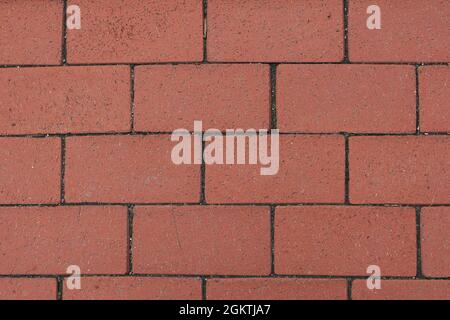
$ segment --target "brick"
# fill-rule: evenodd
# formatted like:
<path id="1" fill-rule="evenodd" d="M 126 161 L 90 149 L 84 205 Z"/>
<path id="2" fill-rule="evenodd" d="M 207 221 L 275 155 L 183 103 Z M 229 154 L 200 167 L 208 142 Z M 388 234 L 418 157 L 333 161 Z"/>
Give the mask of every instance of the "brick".
<path id="1" fill-rule="evenodd" d="M 0 274 L 65 274 L 69 265 L 79 265 L 82 274 L 119 273 L 125 273 L 127 266 L 127 209 L 123 207 L 85 207 L 68 206 L 64 207 L 6 207 L 0 208 L 0 257 Z"/>
<path id="2" fill-rule="evenodd" d="M 342 1 L 284 0 L 280 2 L 265 0 L 236 1 L 228 0 L 209 0 L 208 5 L 208 26 L 207 49 L 208 61 L 259 61 L 263 62 L 288 61 L 310 61 L 314 62 L 327 61 L 341 61 L 343 57 L 343 12 Z"/>
<path id="3" fill-rule="evenodd" d="M 12 1 L 2 0 L 0 3 L 0 19 L 1 23 L 0 34 L 1 49 L 0 54 L 0 65 L 60 64 L 61 60 L 62 32 L 62 20 L 63 8 L 62 1 L 35 0 L 33 1 Z"/>
<path id="4" fill-rule="evenodd" d="M 319 275 L 366 275 L 367 266 L 378 265 L 383 276 L 412 276 L 416 274 L 416 231 L 415 210 L 411 208 L 324 206 L 301 206 L 299 207 L 277 207 L 275 215 L 275 273 L 280 274 Z"/>
<path id="5" fill-rule="evenodd" d="M 171 159 L 171 152 L 175 142 L 170 141 L 170 135 L 153 135 L 149 136 L 107 136 L 71 137 L 66 140 L 66 154 L 65 197 L 67 201 L 76 202 L 113 202 L 117 203 L 178 202 L 198 202 L 200 195 L 200 165 L 174 165 Z"/>
<path id="6" fill-rule="evenodd" d="M 59 138 L 0 138 L 0 203 L 5 204 L 47 203 L 54 203 L 59 202 L 60 198 L 61 148 L 61 143 Z"/>
<path id="7" fill-rule="evenodd" d="M 378 62 L 410 62 L 419 61 L 427 62 L 450 61 L 450 43 L 448 39 L 448 17 L 450 13 L 450 3 L 445 0 L 435 0 L 427 1 L 426 5 L 420 1 L 412 0 L 397 1 L 379 0 L 375 3 L 371 0 L 349 0 L 349 56 L 351 61 Z M 368 30 L 367 25 L 367 19 L 371 15 L 366 12 L 368 7 L 374 4 L 379 5 L 381 12 L 381 30 Z"/>
<path id="8" fill-rule="evenodd" d="M 0 300 L 56 300 L 57 295 L 56 290 L 57 282 L 56 284 L 56 279 L 46 278 L 0 278 Z"/>
<path id="9" fill-rule="evenodd" d="M 153 206 L 151 207 L 136 207 L 134 216 L 133 259 L 133 265 L 135 273 L 172 274 L 214 274 L 237 275 L 269 275 L 271 265 L 270 224 L 269 207 L 223 206 Z"/>
<path id="10" fill-rule="evenodd" d="M 423 208 L 421 212 L 421 246 L 422 270 L 425 275 L 431 277 L 450 277 L 450 207 L 430 207 L 428 208 Z"/>
<path id="11" fill-rule="evenodd" d="M 207 281 L 207 299 L 220 300 L 315 300 L 345 300 L 347 297 L 347 287 L 346 280 L 342 279 L 313 279 L 271 278 L 247 278 L 245 279 L 212 279 Z"/>
<path id="12" fill-rule="evenodd" d="M 339 136 L 280 135 L 279 150 L 279 170 L 277 174 L 264 176 L 260 175 L 261 165 L 247 164 L 206 165 L 206 200 L 210 203 L 282 203 L 315 202 L 327 203 L 344 201 L 344 148 L 344 138 Z"/>
<path id="13" fill-rule="evenodd" d="M 440 66 L 431 66 L 429 67 L 423 67 L 419 68 L 419 86 L 420 108 L 420 130 L 426 132 L 450 132 L 450 109 L 449 105 L 450 97 L 450 67 Z"/>
<path id="14" fill-rule="evenodd" d="M 416 120 L 416 83 L 414 66 L 351 65 L 326 65 L 280 65 L 277 70 L 277 120 L 278 128 L 283 132 L 325 132 L 388 133 L 415 132 Z"/>
<path id="15" fill-rule="evenodd" d="M 208 65 L 178 65 L 144 66 L 135 68 L 135 129 L 139 131 L 151 131 L 168 132 L 180 128 L 185 128 L 193 131 L 193 120 L 202 120 L 204 129 L 214 128 L 222 130 L 229 128 L 269 128 L 270 102 L 270 92 L 269 67 L 264 65 Z"/>
<path id="16" fill-rule="evenodd" d="M 203 57 L 203 31 L 202 0 L 184 1 L 177 0 L 157 1 L 130 0 L 125 2 L 104 0 L 95 1 L 85 0 L 68 1 L 68 5 L 75 4 L 81 8 L 81 29 L 67 30 L 67 60 L 71 63 L 131 63 L 154 62 L 187 61 L 201 61 Z"/>
<path id="17" fill-rule="evenodd" d="M 350 202 L 355 203 L 394 203 L 417 204 L 429 204 L 450 203 L 449 191 L 450 187 L 450 169 L 448 165 L 450 161 L 450 137 L 442 136 L 422 136 L 418 137 L 410 136 L 392 137 L 381 136 L 377 137 L 350 137 L 350 153 L 349 157 L 350 167 Z"/>
<path id="18" fill-rule="evenodd" d="M 357 300 L 446 300 L 450 299 L 450 281 L 446 280 L 381 280 L 381 289 L 377 290 L 369 290 L 366 284 L 366 280 L 356 280 L 353 282 L 352 299 Z"/>
<path id="19" fill-rule="evenodd" d="M 63 293 L 63 299 L 68 300 L 200 300 L 202 296 L 201 287 L 201 281 L 198 279 L 176 278 L 128 277 L 83 277 L 81 280 L 81 290 L 71 290 L 64 288 Z"/>
<path id="20" fill-rule="evenodd" d="M 95 67 L 64 67 L 5 69 L 0 69 L 0 95 L 2 99 L 0 103 L 0 134 L 66 133 L 87 133 L 125 131 L 130 131 L 130 72 L 127 66 L 112 67 L 106 66 L 97 66 Z"/>

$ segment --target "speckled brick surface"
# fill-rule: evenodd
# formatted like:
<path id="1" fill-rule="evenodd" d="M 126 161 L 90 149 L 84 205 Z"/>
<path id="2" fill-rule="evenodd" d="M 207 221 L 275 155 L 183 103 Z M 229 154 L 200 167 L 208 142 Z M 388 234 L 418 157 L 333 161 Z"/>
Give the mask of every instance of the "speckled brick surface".
<path id="1" fill-rule="evenodd" d="M 450 299 L 450 49 L 449 26 L 450 4 L 449 0 L 376 0 L 193 0 L 0 0 L 0 299 L 122 300 L 126 299 L 231 300 L 276 299 L 296 300 L 401 299 Z M 256 165 L 251 163 L 252 152 L 245 153 L 241 164 L 234 163 L 241 152 L 225 143 L 213 153 L 227 152 L 224 164 L 201 161 L 187 164 L 174 162 L 176 140 L 193 140 L 181 156 L 196 159 L 221 141 L 217 136 L 236 129 L 261 130 L 257 140 L 244 139 L 240 149 L 263 145 L 264 130 L 279 129 L 279 168 L 267 176 L 261 173 L 261 148 Z M 367 280 L 375 266 L 380 270 L 381 288 L 373 288 Z M 71 274 L 80 271 L 81 288 L 73 287 Z M 184 138 L 171 136 L 175 129 L 183 129 Z M 195 126 L 194 121 L 202 121 L 202 133 Z"/>

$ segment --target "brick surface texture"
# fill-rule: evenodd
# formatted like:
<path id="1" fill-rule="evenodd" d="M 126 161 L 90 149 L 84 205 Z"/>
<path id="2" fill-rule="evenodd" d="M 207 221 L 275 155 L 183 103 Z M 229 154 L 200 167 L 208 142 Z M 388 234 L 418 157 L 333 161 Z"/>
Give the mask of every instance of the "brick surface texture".
<path id="1" fill-rule="evenodd" d="M 0 0 L 0 300 L 393 300 L 450 299 L 450 74 L 449 1 L 331 0 L 177 0 L 155 1 L 133 0 Z M 267 144 L 274 153 L 274 136 L 279 138 L 279 167 L 273 175 L 260 174 L 265 166 L 260 149 L 253 164 L 251 146 L 265 147 L 262 139 L 270 128 Z M 212 163 L 200 157 L 220 144 L 220 135 L 239 128 L 250 134 L 227 141 L 212 153 L 217 158 L 223 150 L 224 162 Z M 380 267 L 381 287 L 372 289 L 368 280 L 373 266 Z M 73 266 L 81 270 L 81 289 L 69 289 Z M 174 152 L 177 143 L 189 143 L 182 153 Z M 244 163 L 234 163 L 240 156 L 239 145 L 245 149 Z M 174 156 L 182 156 L 191 163 L 176 163 Z M 172 136 L 175 129 L 183 129 L 181 138 Z M 193 122 L 202 121 L 201 132 Z M 80 29 L 76 25 L 79 6 Z"/>

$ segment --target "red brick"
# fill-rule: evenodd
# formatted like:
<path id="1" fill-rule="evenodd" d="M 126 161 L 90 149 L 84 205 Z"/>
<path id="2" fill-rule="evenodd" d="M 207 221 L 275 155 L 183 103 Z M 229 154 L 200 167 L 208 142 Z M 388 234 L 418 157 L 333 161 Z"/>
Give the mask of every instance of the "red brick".
<path id="1" fill-rule="evenodd" d="M 137 67 L 135 75 L 135 128 L 139 131 L 158 131 L 166 132 L 181 128 L 193 130 L 193 120 L 202 120 L 204 129 L 215 128 L 223 130 L 230 128 L 269 128 L 270 95 L 269 66 L 260 65 L 209 65 L 179 65 L 147 66 Z"/>
<path id="2" fill-rule="evenodd" d="M 127 266 L 127 209 L 123 207 L 71 207 L 6 207 L 0 208 L 0 257 L 0 274 L 65 274 L 69 265 L 79 265 L 82 274 L 117 273 L 125 273 Z"/>
<path id="3" fill-rule="evenodd" d="M 431 207 L 429 208 L 423 208 L 421 212 L 421 244 L 422 270 L 425 275 L 431 277 L 450 277 L 450 207 Z"/>
<path id="4" fill-rule="evenodd" d="M 63 8 L 62 1 L 37 0 L 29 1 L 7 1 L 4 0 L 0 2 L 0 19 L 1 23 L 0 34 L 1 43 L 0 58 L 0 65 L 39 64 L 60 64 L 61 60 L 62 30 L 62 20 Z"/>
<path id="5" fill-rule="evenodd" d="M 198 202 L 200 195 L 200 165 L 174 165 L 171 159 L 171 152 L 175 142 L 170 141 L 170 135 L 153 135 L 151 136 L 111 136 L 71 137 L 66 140 L 66 152 L 65 197 L 68 202 L 117 202 L 124 203 L 137 202 L 142 203 L 153 202 Z"/>
<path id="6" fill-rule="evenodd" d="M 416 235 L 415 212 L 413 208 L 322 206 L 301 206 L 299 207 L 277 207 L 275 217 L 275 272 L 279 274 L 322 275 L 365 275 L 368 265 L 379 265 L 382 276 L 412 276 L 416 274 Z"/>
<path id="7" fill-rule="evenodd" d="M 70 290 L 64 287 L 63 294 L 63 299 L 70 300 L 199 300 L 202 296 L 200 279 L 174 278 L 129 277 L 85 277 L 81 279 L 81 290 Z"/>
<path id="8" fill-rule="evenodd" d="M 350 142 L 350 200 L 354 203 L 396 203 L 417 204 L 450 203 L 449 193 L 450 187 L 450 137 L 442 136 L 425 136 L 415 137 L 411 136 L 393 137 L 381 136 L 377 137 L 351 137 Z"/>
<path id="9" fill-rule="evenodd" d="M 133 253 L 133 265 L 135 273 L 176 274 L 266 275 L 270 273 L 271 262 L 270 229 L 270 219 L 269 208 L 265 207 L 225 206 L 154 206 L 135 208 L 134 222 Z"/>
<path id="10" fill-rule="evenodd" d="M 231 300 L 345 300 L 347 297 L 347 287 L 346 280 L 342 279 L 303 279 L 281 278 L 249 278 L 245 279 L 213 279 L 207 281 L 207 299 L 220 300 L 218 299 Z"/>
<path id="11" fill-rule="evenodd" d="M 201 61 L 203 57 L 203 33 L 202 0 L 182 1 L 177 0 L 155 1 L 129 0 L 125 2 L 105 0 L 92 1 L 88 0 L 74 0 L 67 3 L 79 5 L 81 12 L 81 29 L 68 30 L 67 45 L 67 58 L 69 63 L 129 63 L 183 61 Z"/>
<path id="12" fill-rule="evenodd" d="M 340 136 L 316 136 L 294 135 L 280 135 L 279 157 L 280 161 L 278 174 L 272 175 L 260 176 L 261 165 L 250 164 L 242 165 L 206 165 L 206 200 L 211 203 L 264 203 L 331 202 L 342 202 L 344 198 L 344 139 Z"/>
<path id="13" fill-rule="evenodd" d="M 60 196 L 60 167 L 61 143 L 59 138 L 0 138 L 0 203 L 6 204 L 19 203 L 17 204 L 34 203 L 52 203 L 59 202 Z"/>
<path id="14" fill-rule="evenodd" d="M 416 120 L 416 87 L 414 67 L 410 66 L 352 65 L 279 65 L 277 74 L 277 118 L 278 128 L 283 132 L 365 132 L 382 133 L 415 132 Z"/>
<path id="15" fill-rule="evenodd" d="M 277 1 L 263 0 L 234 1 L 229 0 L 208 0 L 208 29 L 207 48 L 208 60 L 215 61 L 263 61 L 267 62 L 284 61 L 341 61 L 343 57 L 343 34 L 342 1 L 336 0 L 325 1 L 305 0 L 300 1 L 290 0 Z"/>
<path id="16" fill-rule="evenodd" d="M 450 67 L 442 66 L 432 66 L 428 67 L 423 67 L 419 68 L 419 86 L 420 108 L 420 125 L 421 131 L 428 132 L 450 132 L 450 108 L 449 104 L 450 98 Z"/>
<path id="17" fill-rule="evenodd" d="M 420 1 L 412 0 L 395 1 L 385 0 L 349 0 L 349 55 L 351 61 L 359 61 L 370 62 L 374 61 L 385 62 L 411 62 L 418 61 L 429 62 L 450 60 L 450 43 L 448 39 L 448 17 L 450 13 L 450 3 L 445 0 L 431 0 L 424 3 Z M 368 6 L 377 4 L 381 11 L 381 30 L 368 30 L 366 22 L 370 14 L 366 13 Z"/>
<path id="18" fill-rule="evenodd" d="M 128 66 L 108 67 L 64 67 L 5 69 L 0 70 L 0 95 L 2 99 L 0 103 L 0 134 L 63 133 L 71 133 L 123 131 L 130 131 L 130 72 Z"/>
<path id="19" fill-rule="evenodd" d="M 44 278 L 0 278 L 0 300 L 55 300 L 57 295 L 56 292 L 56 279 Z"/>
<path id="20" fill-rule="evenodd" d="M 437 300 L 446 300 L 450 299 L 450 281 L 442 280 L 381 280 L 381 289 L 377 290 L 371 290 L 367 288 L 366 280 L 357 280 L 353 282 L 352 299 L 357 300 Z"/>

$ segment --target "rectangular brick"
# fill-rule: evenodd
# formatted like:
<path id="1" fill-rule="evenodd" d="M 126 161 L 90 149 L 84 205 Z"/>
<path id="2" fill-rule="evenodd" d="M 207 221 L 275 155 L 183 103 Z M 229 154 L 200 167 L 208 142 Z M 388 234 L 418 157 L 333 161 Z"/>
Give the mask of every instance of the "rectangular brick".
<path id="1" fill-rule="evenodd" d="M 207 299 L 218 300 L 315 300 L 343 300 L 347 299 L 347 284 L 345 279 L 304 279 L 282 278 L 247 278 L 245 279 L 212 279 L 207 281 Z"/>
<path id="2" fill-rule="evenodd" d="M 60 198 L 61 149 L 61 143 L 59 138 L 0 138 L 0 203 L 5 204 L 48 203 L 54 203 L 59 202 Z"/>
<path id="3" fill-rule="evenodd" d="M 410 62 L 421 61 L 425 62 L 450 61 L 450 43 L 448 39 L 448 17 L 450 13 L 450 2 L 446 0 L 430 0 L 425 3 L 415 0 L 405 0 L 401 1 L 379 0 L 375 2 L 371 0 L 349 0 L 349 55 L 351 61 L 378 62 Z M 370 30 L 367 26 L 367 19 L 372 15 L 367 13 L 368 7 L 375 4 L 381 9 L 381 29 Z"/>
<path id="4" fill-rule="evenodd" d="M 62 24 L 63 5 L 62 1 L 36 0 L 31 1 L 0 1 L 0 19 L 1 23 L 0 34 L 0 41 L 1 45 L 0 56 L 0 65 L 61 64 L 62 32 Z"/>
<path id="5" fill-rule="evenodd" d="M 386 133 L 415 132 L 416 120 L 416 84 L 414 67 L 410 66 L 352 65 L 280 65 L 277 69 L 277 120 L 278 128 L 283 132 L 327 132 Z"/>
<path id="6" fill-rule="evenodd" d="M 79 265 L 82 274 L 117 273 L 125 273 L 127 266 L 127 209 L 123 207 L 83 207 L 6 207 L 0 208 L 0 265 L 0 274 L 65 274 L 69 265 Z"/>
<path id="7" fill-rule="evenodd" d="M 412 276 L 416 274 L 416 231 L 415 210 L 411 208 L 324 206 L 295 206 L 293 207 L 277 207 L 275 215 L 275 273 L 280 274 L 319 275 L 365 275 L 368 265 L 379 265 L 382 276 Z"/>
<path id="8" fill-rule="evenodd" d="M 420 108 L 420 129 L 424 132 L 450 132 L 450 67 L 446 66 L 431 66 L 419 68 L 419 86 Z"/>
<path id="9" fill-rule="evenodd" d="M 450 300 L 450 281 L 446 280 L 381 280 L 381 289 L 377 290 L 371 290 L 367 288 L 366 280 L 357 280 L 353 281 L 352 299 L 357 300 Z"/>
<path id="10" fill-rule="evenodd" d="M 174 274 L 213 274 L 236 275 L 269 275 L 271 265 L 270 226 L 269 207 L 223 206 L 153 206 L 151 207 L 136 207 L 134 216 L 133 259 L 133 265 L 135 273 Z"/>
<path id="11" fill-rule="evenodd" d="M 450 204 L 450 197 L 449 193 L 450 187 L 450 137 L 446 136 L 400 136 L 391 137 L 383 136 L 376 137 L 350 137 L 350 153 L 349 157 L 350 169 L 350 199 L 352 203 L 393 203 L 416 204 Z"/>
<path id="12" fill-rule="evenodd" d="M 215 61 L 256 61 L 265 62 L 288 61 L 341 61 L 343 57 L 343 2 L 338 0 L 321 1 L 313 0 L 285 0 L 281 1 L 259 0 L 236 1 L 230 0 L 209 0 L 208 5 L 208 27 L 207 48 L 208 60 Z"/>
<path id="13" fill-rule="evenodd" d="M 64 286 L 63 295 L 63 300 L 200 300 L 202 296 L 201 283 L 200 279 L 176 278 L 129 277 L 81 277 L 81 290 L 69 290 Z"/>
<path id="14" fill-rule="evenodd" d="M 97 66 L 95 67 L 61 67 L 6 69 L 0 69 L 0 113 L 0 134 L 70 133 L 84 133 L 130 131 L 130 71 L 128 66 L 113 67 L 109 66 Z"/>
<path id="15" fill-rule="evenodd" d="M 68 5 L 74 4 L 79 6 L 81 10 L 81 29 L 67 30 L 67 60 L 71 63 L 131 63 L 154 62 L 187 61 L 201 61 L 203 57 L 203 35 L 202 0 L 185 1 L 177 0 L 153 1 L 129 0 L 125 2 L 105 0 L 92 1 L 88 0 L 69 0 Z"/>
<path id="16" fill-rule="evenodd" d="M 57 284 L 56 279 L 46 278 L 0 278 L 0 300 L 56 300 L 57 294 Z"/>
<path id="17" fill-rule="evenodd" d="M 181 128 L 185 128 L 192 131 L 194 120 L 201 120 L 205 129 L 214 128 L 222 130 L 229 128 L 269 128 L 270 102 L 270 90 L 269 67 L 264 65 L 209 65 L 180 65 L 144 66 L 135 68 L 135 130 L 140 131 L 155 131 L 166 132 Z"/>
<path id="18" fill-rule="evenodd" d="M 105 136 L 73 137 L 66 139 L 66 153 L 65 197 L 68 202 L 110 202 L 121 203 L 198 202 L 200 195 L 200 165 L 175 165 L 171 159 L 171 152 L 175 143 L 170 140 L 170 135 L 152 135 L 148 136 Z"/>
<path id="19" fill-rule="evenodd" d="M 431 277 L 450 277 L 450 207 L 430 207 L 428 208 L 422 208 L 421 215 L 421 249 L 422 270 L 425 275 Z"/>
<path id="20" fill-rule="evenodd" d="M 206 200 L 210 203 L 283 203 L 316 202 L 327 203 L 344 201 L 344 166 L 344 140 L 342 136 L 280 135 L 279 148 L 279 170 L 277 174 L 262 176 L 260 172 L 261 164 L 240 164 L 206 165 Z"/>

